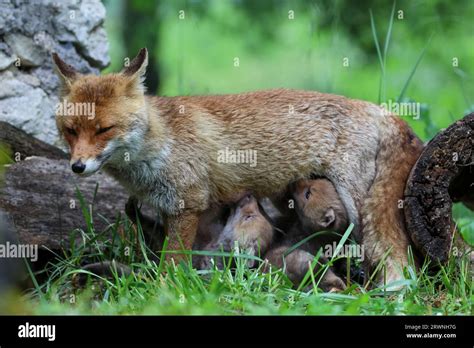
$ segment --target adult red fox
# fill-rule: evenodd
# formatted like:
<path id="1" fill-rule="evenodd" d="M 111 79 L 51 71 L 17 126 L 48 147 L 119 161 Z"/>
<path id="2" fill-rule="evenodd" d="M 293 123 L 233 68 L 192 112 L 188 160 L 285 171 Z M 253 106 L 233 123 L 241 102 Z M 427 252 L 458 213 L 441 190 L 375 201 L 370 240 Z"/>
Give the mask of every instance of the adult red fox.
<path id="1" fill-rule="evenodd" d="M 391 250 L 387 263 L 387 280 L 400 279 L 399 266 L 406 264 L 409 241 L 405 231 L 403 212 L 399 207 L 408 174 L 422 149 L 422 144 L 405 122 L 371 103 L 323 93 L 282 89 L 218 96 L 159 97 L 145 95 L 144 79 L 148 54 L 144 47 L 121 73 L 98 76 L 80 74 L 54 54 L 54 59 L 63 82 L 63 105 L 92 105 L 93 115 L 72 112 L 66 117 L 57 114 L 57 127 L 70 146 L 72 171 L 81 175 L 91 174 L 102 168 L 127 188 L 132 195 L 160 210 L 165 217 L 165 229 L 169 238 L 169 249 L 192 249 L 200 213 L 213 203 L 226 200 L 237 192 L 250 190 L 258 196 L 271 196 L 284 190 L 290 182 L 316 175 L 327 177 L 334 185 L 346 209 L 350 221 L 356 225 L 354 232 L 357 239 L 362 240 L 371 263 L 376 264 L 385 252 Z"/>

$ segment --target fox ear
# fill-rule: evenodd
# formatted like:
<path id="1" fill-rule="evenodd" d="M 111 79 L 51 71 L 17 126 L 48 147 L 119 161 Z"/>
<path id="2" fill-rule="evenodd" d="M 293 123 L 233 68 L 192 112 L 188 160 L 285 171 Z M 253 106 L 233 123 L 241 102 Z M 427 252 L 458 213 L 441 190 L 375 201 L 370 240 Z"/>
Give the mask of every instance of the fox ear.
<path id="1" fill-rule="evenodd" d="M 321 225 L 325 228 L 329 227 L 335 220 L 335 213 L 333 209 L 331 208 L 329 208 L 325 213 L 323 217 L 322 218 Z"/>
<path id="2" fill-rule="evenodd" d="M 129 64 L 129 65 L 124 68 L 121 73 L 126 76 L 132 79 L 130 80 L 139 84 L 137 85 L 142 85 L 143 81 L 144 81 L 144 77 L 148 63 L 148 52 L 146 48 L 142 48 L 137 55 Z"/>
<path id="3" fill-rule="evenodd" d="M 52 57 L 57 69 L 57 71 L 63 82 L 64 86 L 68 91 L 74 81 L 78 76 L 79 75 L 74 68 L 66 63 L 60 58 L 58 54 L 54 53 L 52 53 Z"/>

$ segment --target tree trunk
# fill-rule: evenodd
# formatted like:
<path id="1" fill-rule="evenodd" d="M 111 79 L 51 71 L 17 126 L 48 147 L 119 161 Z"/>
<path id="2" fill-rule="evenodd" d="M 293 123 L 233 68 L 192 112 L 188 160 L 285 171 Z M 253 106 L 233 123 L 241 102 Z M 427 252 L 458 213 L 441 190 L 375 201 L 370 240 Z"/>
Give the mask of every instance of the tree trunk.
<path id="1" fill-rule="evenodd" d="M 450 247 L 453 239 L 454 227 L 452 216 L 452 202 L 463 202 L 469 209 L 474 210 L 474 113 L 471 113 L 441 132 L 428 143 L 412 170 L 408 180 L 405 192 L 406 197 L 404 209 L 407 229 L 415 245 L 425 256 L 443 263 L 448 260 Z"/>

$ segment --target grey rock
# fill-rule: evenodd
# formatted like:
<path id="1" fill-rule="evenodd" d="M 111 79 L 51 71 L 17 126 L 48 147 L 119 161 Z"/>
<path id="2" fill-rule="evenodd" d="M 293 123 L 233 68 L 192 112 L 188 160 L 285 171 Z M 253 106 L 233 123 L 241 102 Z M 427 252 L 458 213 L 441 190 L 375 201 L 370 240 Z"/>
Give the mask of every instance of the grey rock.
<path id="1" fill-rule="evenodd" d="M 2 74 L 2 82 L 0 85 L 0 99 L 5 99 L 17 96 L 22 94 L 28 87 L 25 83 L 15 77 L 15 74 L 11 71 L 7 71 Z"/>
<path id="2" fill-rule="evenodd" d="M 21 81 L 33 87 L 39 87 L 40 85 L 40 81 L 35 75 L 23 73 L 16 76 Z"/>
<path id="3" fill-rule="evenodd" d="M 109 47 L 107 40 L 103 40 L 106 36 L 105 28 L 99 27 L 90 33 L 89 40 L 85 41 L 83 48 L 81 50 L 84 56 L 91 62 L 95 65 L 103 67 L 108 65 L 110 61 L 104 60 L 104 56 L 108 58 L 107 54 Z"/>
<path id="4" fill-rule="evenodd" d="M 51 67 L 42 66 L 33 71 L 31 76 L 35 76 L 38 80 L 42 89 L 49 95 L 54 95 L 57 91 L 57 87 L 59 84 L 59 77 L 55 74 L 51 74 Z"/>
<path id="5" fill-rule="evenodd" d="M 20 64 L 27 67 L 34 66 L 39 66 L 44 61 L 46 57 L 45 53 L 41 47 L 36 45 L 32 38 L 30 38 L 21 34 L 5 34 L 5 40 L 12 50 L 20 60 Z"/>
<path id="6" fill-rule="evenodd" d="M 103 27 L 105 16 L 105 8 L 99 0 L 0 0 L 0 120 L 6 121 L 50 144 L 60 145 L 54 118 L 54 108 L 58 101 L 59 82 L 51 57 L 51 52 L 56 52 L 68 63 L 84 74 L 92 73 L 97 74 L 109 64 L 107 35 Z M 20 67 L 15 64 L 19 57 Z"/>
<path id="7" fill-rule="evenodd" d="M 12 65 L 16 58 L 13 56 L 6 55 L 6 54 L 1 51 L 0 52 L 0 70 L 4 70 L 7 68 Z"/>
<path id="8" fill-rule="evenodd" d="M 25 83 L 26 88 L 22 90 L 21 94 L 4 99 L 0 99 L 0 119 L 20 128 L 39 139 L 54 144 L 58 140 L 57 130 L 55 126 L 54 113 L 54 108 L 57 102 L 57 98 L 49 98 L 43 90 L 39 88 L 32 88 Z M 10 84 L 18 89 L 22 82 L 18 82 L 18 84 Z"/>
<path id="9" fill-rule="evenodd" d="M 62 8 L 60 13 L 55 17 L 54 22 L 55 26 L 59 29 L 60 34 L 58 39 L 62 41 L 68 41 L 76 43 L 81 53 L 91 60 L 93 64 L 100 67 L 106 67 L 109 63 L 109 58 L 107 54 L 108 50 L 108 44 L 105 31 L 102 27 L 105 16 L 105 9 L 102 4 L 92 0 L 85 0 L 81 1 L 72 1 L 68 7 Z"/>

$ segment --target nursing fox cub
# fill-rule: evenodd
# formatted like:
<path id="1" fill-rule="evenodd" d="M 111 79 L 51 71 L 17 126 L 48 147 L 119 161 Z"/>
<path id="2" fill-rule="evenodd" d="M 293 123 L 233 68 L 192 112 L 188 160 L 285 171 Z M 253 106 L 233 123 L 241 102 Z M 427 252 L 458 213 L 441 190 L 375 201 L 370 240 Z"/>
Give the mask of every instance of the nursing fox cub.
<path id="1" fill-rule="evenodd" d="M 348 220 L 355 225 L 354 236 L 366 248 L 366 256 L 374 266 L 388 250 L 386 280 L 400 279 L 400 266 L 406 264 L 409 241 L 405 230 L 403 212 L 399 207 L 407 177 L 422 148 L 422 144 L 405 122 L 371 103 L 323 93 L 282 89 L 220 96 L 159 97 L 145 95 L 144 79 L 148 58 L 147 50 L 143 48 L 121 73 L 98 76 L 80 74 L 53 53 L 53 57 L 63 82 L 62 103 L 85 103 L 94 105 L 94 117 L 77 114 L 64 117 L 57 115 L 57 127 L 70 147 L 72 171 L 80 175 L 89 175 L 102 168 L 126 187 L 133 196 L 152 205 L 163 214 L 170 250 L 192 249 L 200 216 L 211 204 L 228 201 L 237 192 L 250 191 L 257 197 L 274 197 L 284 191 L 289 183 L 315 175 L 326 177 L 333 183 L 347 213 Z M 239 161 L 221 160 L 220 152 L 228 149 L 232 151 L 253 151 L 256 161 L 250 165 Z"/>

